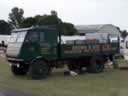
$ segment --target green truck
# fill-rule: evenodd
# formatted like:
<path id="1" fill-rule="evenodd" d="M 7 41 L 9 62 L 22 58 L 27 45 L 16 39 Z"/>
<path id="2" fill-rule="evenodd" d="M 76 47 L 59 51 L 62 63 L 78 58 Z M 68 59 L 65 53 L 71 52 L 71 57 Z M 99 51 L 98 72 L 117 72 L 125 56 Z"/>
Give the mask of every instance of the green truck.
<path id="1" fill-rule="evenodd" d="M 42 79 L 48 77 L 52 69 L 52 68 L 56 67 L 57 68 L 61 68 L 65 66 L 65 65 L 68 66 L 69 70 L 80 72 L 84 69 L 83 68 L 90 72 L 98 73 L 103 71 L 105 62 L 107 62 L 108 58 L 111 60 L 115 60 L 113 58 L 118 52 L 119 54 L 119 40 L 116 42 L 111 42 L 108 37 L 108 42 L 106 43 L 100 43 L 96 40 L 73 40 L 66 43 L 62 43 L 61 32 L 55 27 L 46 26 L 42 26 L 42 27 L 19 29 L 13 30 L 11 35 L 6 54 L 7 60 L 10 62 L 11 66 L 11 70 L 14 75 L 25 75 L 27 74 L 33 78 L 31 79 Z"/>

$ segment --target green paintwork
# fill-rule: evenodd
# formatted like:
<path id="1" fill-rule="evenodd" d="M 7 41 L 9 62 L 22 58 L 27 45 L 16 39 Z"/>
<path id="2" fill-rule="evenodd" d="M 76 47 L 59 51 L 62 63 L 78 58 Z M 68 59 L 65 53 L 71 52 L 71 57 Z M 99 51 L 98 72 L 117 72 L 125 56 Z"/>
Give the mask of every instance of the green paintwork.
<path id="1" fill-rule="evenodd" d="M 39 41 L 41 40 L 34 42 L 23 42 L 23 45 L 20 52 L 19 58 L 25 59 L 23 60 L 25 61 L 30 61 L 34 59 L 39 56 L 41 56 L 46 59 L 53 60 L 53 59 L 57 59 L 57 38 L 58 34 L 57 31 L 53 30 L 45 30 L 47 29 L 43 30 L 44 29 L 40 30 L 36 29 L 38 30 L 34 30 L 35 32 L 36 31 L 38 33 L 43 32 L 44 34 L 44 41 L 42 42 Z M 30 31 L 29 30 L 26 37 L 27 39 L 27 35 L 28 37 L 30 32 L 31 34 L 31 31 L 33 31 L 33 30 L 30 30 Z"/>
<path id="2" fill-rule="evenodd" d="M 112 43 L 100 44 L 97 42 L 90 42 L 83 40 L 83 43 L 81 44 L 74 43 L 72 44 L 61 44 L 59 48 L 58 38 L 59 34 L 59 32 L 55 29 L 49 28 L 45 28 L 41 27 L 43 28 L 32 28 L 24 30 L 27 32 L 27 33 L 23 42 L 20 42 L 22 46 L 21 45 L 20 50 L 17 57 L 15 56 L 10 56 L 10 54 L 7 54 L 7 57 L 10 58 L 10 57 L 13 58 L 23 59 L 25 62 L 29 62 L 39 56 L 40 56 L 48 60 L 55 60 L 69 58 L 77 58 L 85 56 L 102 55 L 106 55 L 115 54 L 119 52 L 119 43 Z M 26 39 L 33 33 L 31 32 L 36 32 L 38 35 L 39 36 L 37 41 L 31 42 L 30 42 Z M 41 37 L 44 38 L 44 41 L 40 41 Z M 40 36 L 40 34 L 42 31 L 44 36 Z M 21 32 L 21 29 L 18 30 L 14 32 Z M 13 50 L 13 46 L 11 46 L 12 48 Z M 7 51 L 9 51 L 8 48 Z M 17 44 L 16 42 L 15 44 Z M 13 51 L 15 51 L 14 49 Z"/>

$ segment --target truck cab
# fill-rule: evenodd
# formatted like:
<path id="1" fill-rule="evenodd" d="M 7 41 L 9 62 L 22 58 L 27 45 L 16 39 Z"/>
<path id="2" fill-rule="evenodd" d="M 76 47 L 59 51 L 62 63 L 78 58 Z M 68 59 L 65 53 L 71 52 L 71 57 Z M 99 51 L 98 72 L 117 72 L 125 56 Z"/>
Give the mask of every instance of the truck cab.
<path id="1" fill-rule="evenodd" d="M 13 30 L 10 38 L 6 54 L 7 59 L 11 64 L 11 68 L 12 72 L 16 75 L 22 75 L 26 74 L 30 65 L 30 63 L 34 61 L 34 59 L 38 58 L 42 58 L 43 56 L 43 59 L 48 58 L 50 59 L 48 60 L 52 60 L 57 58 L 58 40 L 57 41 L 58 34 L 57 30 L 55 28 L 49 27 L 45 27 L 45 26 L 43 27 L 31 28 L 19 29 Z"/>
<path id="2" fill-rule="evenodd" d="M 44 58 L 49 57 L 49 55 L 53 55 L 54 58 L 48 58 L 50 59 L 54 59 L 56 58 L 57 42 L 57 38 L 58 34 L 56 30 L 51 28 L 41 27 L 43 28 L 32 28 L 24 29 L 20 30 L 20 29 L 12 31 L 12 34 L 10 38 L 8 46 L 6 55 L 8 60 L 13 62 L 14 59 L 14 61 L 17 60 L 22 61 L 29 62 L 35 58 L 40 56 L 44 56 Z"/>

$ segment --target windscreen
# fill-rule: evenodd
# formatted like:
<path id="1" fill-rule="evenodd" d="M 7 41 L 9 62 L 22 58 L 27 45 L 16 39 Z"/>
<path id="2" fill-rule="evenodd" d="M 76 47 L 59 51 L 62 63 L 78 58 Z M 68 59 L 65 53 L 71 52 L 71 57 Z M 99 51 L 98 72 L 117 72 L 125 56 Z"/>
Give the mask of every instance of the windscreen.
<path id="1" fill-rule="evenodd" d="M 25 38 L 27 32 L 23 31 L 24 32 L 13 32 L 11 35 L 9 43 L 10 42 L 23 42 Z"/>

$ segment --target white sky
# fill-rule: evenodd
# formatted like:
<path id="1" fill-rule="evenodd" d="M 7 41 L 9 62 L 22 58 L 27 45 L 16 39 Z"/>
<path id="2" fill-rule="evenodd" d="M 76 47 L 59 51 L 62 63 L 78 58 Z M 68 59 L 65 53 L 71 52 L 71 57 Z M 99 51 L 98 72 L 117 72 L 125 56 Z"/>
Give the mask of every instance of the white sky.
<path id="1" fill-rule="evenodd" d="M 64 21 L 70 22 L 76 25 L 80 24 L 81 25 L 86 24 L 84 25 L 93 24 L 112 24 L 121 27 L 122 30 L 127 29 L 128 31 L 128 0 L 0 0 L 0 19 L 4 19 L 6 20 L 8 19 L 8 15 L 12 8 L 16 6 L 24 9 L 25 13 L 24 15 L 25 17 L 32 16 L 39 14 L 43 15 L 44 14 L 50 14 L 51 9 L 52 10 L 56 10 L 57 11 L 60 18 Z"/>

